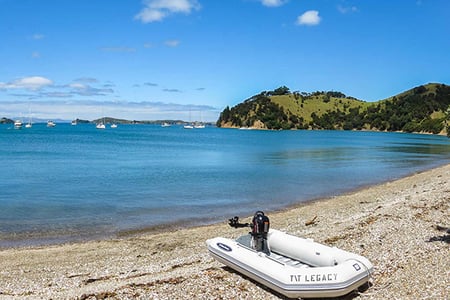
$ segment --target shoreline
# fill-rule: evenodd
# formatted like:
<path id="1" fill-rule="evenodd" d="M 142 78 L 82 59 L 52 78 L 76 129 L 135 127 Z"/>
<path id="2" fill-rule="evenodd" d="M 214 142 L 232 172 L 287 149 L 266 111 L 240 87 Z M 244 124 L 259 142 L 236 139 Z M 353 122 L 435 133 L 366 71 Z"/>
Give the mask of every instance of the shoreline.
<path id="1" fill-rule="evenodd" d="M 10 234 L 6 235 L 6 242 L 0 241 L 0 250 L 43 247 L 102 241 L 134 237 L 141 235 L 163 233 L 200 227 L 216 225 L 228 219 L 218 221 L 210 218 L 201 218 L 199 219 L 188 219 L 175 221 L 132 229 L 121 230 L 107 233 L 90 233 L 86 232 L 78 235 L 73 235 L 60 233 L 45 235 L 40 232 L 36 232 L 38 236 L 34 236 L 30 233 L 15 235 L 17 234 Z M 322 196 L 301 201 L 294 202 L 278 208 L 265 210 L 269 214 L 280 213 L 319 201 L 328 201 L 333 198 L 357 192 L 390 182 L 395 181 L 448 165 L 443 163 L 430 166 L 422 170 L 416 171 L 412 171 L 403 176 L 384 180 L 356 187 L 350 188 L 334 195 Z M 252 212 L 246 215 L 240 217 L 252 218 Z M 12 235 L 17 239 L 10 239 Z M 230 214 L 229 218 L 235 216 Z M 28 238 L 22 237 L 32 235 Z"/>
<path id="2" fill-rule="evenodd" d="M 208 254 L 205 243 L 207 239 L 217 236 L 233 238 L 246 234 L 246 230 L 232 229 L 224 220 L 218 223 L 168 231 L 144 232 L 110 239 L 42 246 L 0 249 L 0 299 L 35 299 L 39 298 L 78 299 L 144 299 L 213 298 L 232 299 L 239 298 L 266 299 L 279 299 L 279 295 L 214 261 Z M 341 195 L 300 203 L 275 211 L 266 211 L 271 223 L 271 227 L 365 256 L 374 264 L 375 269 L 370 288 L 360 293 L 353 293 L 349 299 L 384 299 L 389 298 L 418 299 L 422 298 L 443 299 L 450 291 L 450 259 L 449 234 L 441 230 L 450 226 L 450 163 L 399 179 L 351 191 Z M 248 217 L 240 216 L 243 221 L 247 221 Z M 312 225 L 304 225 L 313 220 Z"/>

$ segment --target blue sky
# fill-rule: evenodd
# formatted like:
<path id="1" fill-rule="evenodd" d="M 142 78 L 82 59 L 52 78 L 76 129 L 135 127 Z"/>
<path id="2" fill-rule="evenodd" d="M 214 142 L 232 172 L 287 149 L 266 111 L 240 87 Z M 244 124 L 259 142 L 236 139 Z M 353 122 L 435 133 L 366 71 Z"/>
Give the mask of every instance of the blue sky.
<path id="1" fill-rule="evenodd" d="M 0 0 L 0 117 L 26 117 L 30 113 L 37 118 L 68 119 L 79 118 L 91 120 L 105 115 L 120 118 L 142 120 L 173 119 L 216 121 L 220 112 L 227 106 L 233 106 L 252 95 L 284 85 L 295 91 L 309 92 L 335 90 L 366 101 L 381 100 L 415 86 L 432 82 L 450 84 L 450 0 L 224 0 L 77 0 Z"/>

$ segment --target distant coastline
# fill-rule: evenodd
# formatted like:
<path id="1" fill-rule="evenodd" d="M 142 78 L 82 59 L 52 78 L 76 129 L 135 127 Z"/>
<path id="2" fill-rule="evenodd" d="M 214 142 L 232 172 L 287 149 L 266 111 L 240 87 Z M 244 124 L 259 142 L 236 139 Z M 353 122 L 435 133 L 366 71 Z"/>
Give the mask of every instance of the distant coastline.
<path id="1" fill-rule="evenodd" d="M 95 124 L 100 122 L 104 122 L 107 124 L 137 124 L 160 125 L 165 123 L 172 125 L 183 125 L 189 123 L 188 121 L 167 119 L 161 120 L 133 120 L 121 119 L 110 117 L 104 117 L 92 120 L 78 119 L 70 120 L 56 119 L 52 120 L 56 123 L 69 123 L 73 122 L 77 124 Z M 0 124 L 14 124 L 14 120 L 3 116 L 0 120 Z M 36 118 L 32 120 L 34 124 L 47 123 L 47 119 L 42 119 Z M 210 126 L 215 126 L 215 122 L 201 122 L 204 124 Z M 19 118 L 13 118 L 16 119 L 21 119 Z"/>
<path id="2" fill-rule="evenodd" d="M 96 124 L 101 121 L 105 120 L 105 124 L 139 125 L 158 125 L 165 124 L 182 126 L 183 125 L 190 124 L 191 122 L 180 120 L 134 120 L 118 119 L 110 117 L 106 117 L 93 120 L 88 120 L 76 119 L 71 121 L 69 120 L 62 120 L 58 119 L 54 120 L 55 123 L 64 124 L 68 124 L 75 121 L 78 124 Z M 236 126 L 230 123 L 221 124 L 223 125 L 218 128 L 228 129 L 251 130 L 272 130 L 277 131 L 282 129 L 269 129 L 259 122 L 255 122 L 252 126 Z M 435 135 L 448 136 L 447 131 L 443 130 L 438 133 L 424 132 L 418 132 L 396 131 L 394 132 L 403 133 L 410 133 L 430 135 Z M 386 132 L 390 132 L 386 130 L 368 129 L 352 129 L 349 131 Z M 14 124 L 14 120 L 4 117 L 0 119 L 0 124 L 7 124 L 12 125 Z M 216 122 L 203 122 L 201 123 L 209 127 L 215 127 L 217 126 Z M 48 122 L 41 119 L 36 119 L 32 124 L 44 124 Z M 307 129 L 290 129 L 293 130 L 306 130 L 317 131 L 330 130 L 328 129 L 316 129 L 311 128 Z M 342 129 L 333 129 L 336 130 L 344 130 Z"/>

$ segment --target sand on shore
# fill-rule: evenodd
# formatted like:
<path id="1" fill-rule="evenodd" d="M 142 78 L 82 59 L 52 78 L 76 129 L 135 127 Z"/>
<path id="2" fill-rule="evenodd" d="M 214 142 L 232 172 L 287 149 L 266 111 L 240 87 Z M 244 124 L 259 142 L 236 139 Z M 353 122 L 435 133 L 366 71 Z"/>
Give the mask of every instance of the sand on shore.
<path id="1" fill-rule="evenodd" d="M 230 229 L 225 220 L 219 224 L 161 233 L 147 233 L 127 238 L 40 247 L 8 249 L 0 251 L 0 299 L 233 299 L 278 299 L 282 296 L 214 261 L 209 255 L 205 243 L 207 239 L 217 236 L 234 238 L 246 233 L 247 229 Z M 342 298 L 349 299 L 450 299 L 450 234 L 444 229 L 450 226 L 450 164 L 398 180 L 332 198 L 300 205 L 286 210 L 269 214 L 272 227 L 365 256 L 375 265 L 375 271 L 368 289 L 357 291 Z M 304 224 L 314 219 L 313 225 Z M 265 209 L 256 206 L 254 210 Z"/>

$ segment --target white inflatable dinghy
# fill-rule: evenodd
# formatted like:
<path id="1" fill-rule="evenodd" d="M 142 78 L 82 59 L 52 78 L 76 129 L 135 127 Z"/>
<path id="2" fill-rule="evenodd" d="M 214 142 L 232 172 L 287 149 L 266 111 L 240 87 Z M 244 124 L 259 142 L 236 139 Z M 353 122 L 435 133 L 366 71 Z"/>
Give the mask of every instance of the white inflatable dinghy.
<path id="1" fill-rule="evenodd" d="M 287 234 L 278 230 L 269 229 L 269 219 L 261 212 L 257 212 L 251 224 L 240 224 L 237 217 L 230 219 L 230 225 L 234 227 L 252 227 L 252 232 L 235 240 L 219 237 L 207 240 L 208 250 L 213 257 L 222 263 L 283 295 L 292 298 L 325 297 L 337 297 L 347 294 L 368 282 L 373 272 L 373 265 L 365 257 L 336 248 L 317 243 L 310 239 L 306 239 Z"/>

